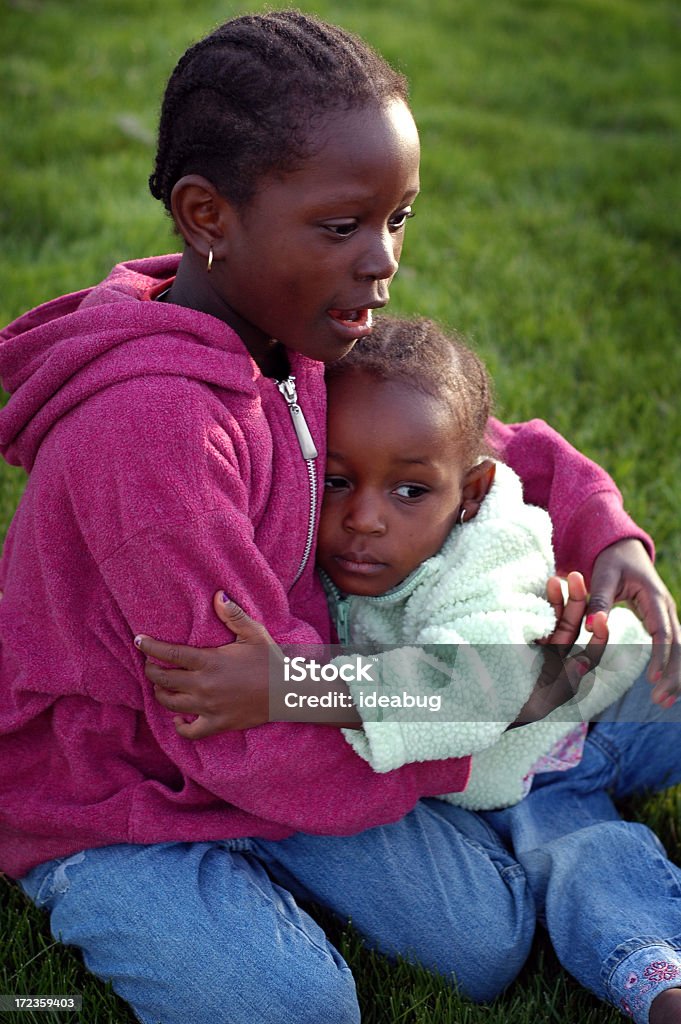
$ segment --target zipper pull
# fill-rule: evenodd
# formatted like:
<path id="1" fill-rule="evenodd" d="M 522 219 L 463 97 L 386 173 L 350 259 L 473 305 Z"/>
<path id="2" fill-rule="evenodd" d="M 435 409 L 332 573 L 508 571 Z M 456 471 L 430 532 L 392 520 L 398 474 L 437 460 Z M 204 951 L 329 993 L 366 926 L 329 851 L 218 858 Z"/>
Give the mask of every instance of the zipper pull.
<path id="1" fill-rule="evenodd" d="M 346 647 L 349 643 L 349 628 L 348 624 L 349 608 L 349 603 L 348 598 L 338 597 L 336 603 L 336 631 L 338 635 L 339 644 Z"/>
<path id="2" fill-rule="evenodd" d="M 287 403 L 303 457 L 306 461 L 316 459 L 318 452 L 302 411 L 298 403 L 294 376 L 290 376 L 284 380 L 277 382 L 277 387 Z"/>

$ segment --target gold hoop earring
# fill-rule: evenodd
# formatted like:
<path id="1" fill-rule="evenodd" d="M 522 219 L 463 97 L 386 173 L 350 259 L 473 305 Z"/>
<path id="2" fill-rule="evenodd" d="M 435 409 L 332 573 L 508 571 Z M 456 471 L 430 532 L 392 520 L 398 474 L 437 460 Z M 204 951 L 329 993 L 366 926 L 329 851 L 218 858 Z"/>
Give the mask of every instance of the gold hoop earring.
<path id="1" fill-rule="evenodd" d="M 207 273 L 210 273 L 212 268 L 214 256 L 213 248 L 211 244 L 209 251 L 207 262 Z"/>

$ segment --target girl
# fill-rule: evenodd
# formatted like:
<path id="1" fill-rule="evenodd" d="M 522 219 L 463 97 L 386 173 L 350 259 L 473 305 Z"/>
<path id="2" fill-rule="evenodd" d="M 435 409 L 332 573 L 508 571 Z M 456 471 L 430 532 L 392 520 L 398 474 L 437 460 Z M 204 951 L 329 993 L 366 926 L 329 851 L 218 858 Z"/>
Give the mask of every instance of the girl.
<path id="1" fill-rule="evenodd" d="M 332 880 L 332 909 L 356 919 L 378 949 L 409 954 L 457 979 L 472 998 L 489 999 L 514 977 L 531 943 L 535 912 L 522 872 L 491 828 L 464 811 L 420 799 L 464 787 L 467 758 L 411 766 L 380 776 L 355 755 L 337 729 L 274 724 L 190 745 L 155 700 L 130 637 L 142 629 L 203 645 L 218 644 L 222 632 L 202 598 L 227 580 L 231 595 L 264 623 L 276 642 L 319 643 L 330 633 L 325 601 L 310 558 L 317 522 L 318 467 L 324 456 L 324 363 L 339 358 L 370 331 L 371 310 L 386 304 L 418 186 L 418 138 L 401 78 L 355 36 L 292 11 L 231 20 L 186 52 L 171 77 L 164 99 L 152 193 L 163 201 L 184 241 L 183 254 L 119 265 L 102 284 L 44 305 L 5 329 L 0 346 L 0 375 L 11 398 L 0 414 L 0 445 L 6 458 L 30 471 L 27 488 L 9 532 L 2 562 L 0 864 L 51 917 L 53 933 L 82 950 L 88 968 L 111 981 L 142 1021 L 356 1021 L 359 1015 L 353 979 L 337 952 L 296 900 Z M 650 541 L 625 515 L 612 482 L 543 426 L 501 428 L 506 456 L 557 518 L 564 562 L 593 572 L 602 603 L 638 591 L 648 628 L 668 637 L 676 617 L 643 545 Z M 547 462 L 557 482 L 581 480 L 582 513 L 599 521 L 586 540 L 545 485 Z M 654 667 L 662 690 L 676 687 L 675 667 L 661 652 Z M 307 833 L 333 834 L 335 864 Z M 286 836 L 295 860 L 293 871 L 277 862 Z M 231 645 L 234 672 L 249 643 Z M 474 967 L 483 956 L 489 967 L 484 977 Z"/>
<path id="2" fill-rule="evenodd" d="M 383 654 L 373 668 L 382 694 L 399 702 L 401 693 L 440 698 L 438 714 L 387 711 L 379 720 L 369 707 L 362 731 L 347 731 L 346 738 L 379 772 L 413 761 L 476 753 L 465 792 L 450 796 L 452 802 L 475 809 L 496 808 L 517 802 L 527 792 L 534 765 L 545 762 L 553 745 L 563 749 L 571 720 L 580 722 L 570 751 L 575 758 L 589 720 L 625 693 L 650 658 L 647 637 L 630 610 L 614 609 L 609 625 L 603 612 L 596 617 L 599 638 L 611 642 L 576 706 L 557 708 L 550 718 L 508 732 L 518 716 L 525 719 L 536 668 L 533 644 L 554 631 L 554 612 L 544 595 L 553 567 L 550 520 L 544 511 L 523 503 L 520 482 L 508 467 L 483 457 L 491 390 L 484 364 L 455 336 L 447 336 L 430 321 L 380 320 L 371 337 L 340 361 L 327 367 L 328 443 L 326 486 L 316 553 L 340 642 L 403 647 Z M 362 683 L 350 686 L 361 708 Z M 584 586 L 579 577 L 570 583 L 575 594 Z M 420 656 L 424 645 L 435 659 Z"/>
<path id="3" fill-rule="evenodd" d="M 540 510 L 523 505 L 508 468 L 480 458 L 489 410 L 489 384 L 483 365 L 456 339 L 448 339 L 430 322 L 381 321 L 370 338 L 327 369 L 329 411 L 326 489 L 317 549 L 337 627 L 348 631 L 342 642 L 393 644 L 495 644 L 476 647 L 481 663 L 467 673 L 459 649 L 448 687 L 455 721 L 424 724 L 407 711 L 394 721 L 366 722 L 363 733 L 345 732 L 356 750 L 386 771 L 415 756 L 443 757 L 477 750 L 467 790 L 448 799 L 472 808 L 514 806 L 485 818 L 505 836 L 525 869 L 539 912 L 563 965 L 594 992 L 640 1022 L 681 1021 L 681 870 L 667 859 L 657 839 L 647 828 L 620 820 L 606 789 L 626 797 L 681 782 L 681 758 L 674 724 L 645 724 L 647 689 L 643 680 L 608 717 L 619 721 L 598 722 L 587 736 L 585 723 L 569 732 L 570 712 L 564 707 L 544 721 L 502 733 L 503 723 L 489 721 L 488 693 L 476 702 L 482 672 L 496 687 L 494 697 L 514 718 L 530 686 L 523 682 L 522 644 L 551 630 L 542 619 L 543 580 L 550 574 L 550 534 Z M 608 625 L 597 615 L 594 629 L 619 647 L 616 664 L 608 664 L 609 647 L 576 711 L 587 720 L 627 691 L 647 661 L 647 648 L 638 621 L 625 609 L 615 609 Z M 383 694 L 435 683 L 441 695 L 443 675 L 400 651 L 380 674 Z"/>

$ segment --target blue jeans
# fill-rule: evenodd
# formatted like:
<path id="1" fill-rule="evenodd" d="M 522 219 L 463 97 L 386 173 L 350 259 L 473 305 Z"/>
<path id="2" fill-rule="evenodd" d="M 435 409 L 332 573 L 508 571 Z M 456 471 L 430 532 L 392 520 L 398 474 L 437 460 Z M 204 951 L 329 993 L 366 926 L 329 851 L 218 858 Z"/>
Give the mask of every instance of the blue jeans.
<path id="1" fill-rule="evenodd" d="M 525 960 L 534 935 L 535 913 L 523 872 L 490 827 L 476 815 L 436 800 L 424 800 L 400 822 L 349 837 L 317 837 L 299 834 L 280 842 L 258 840 L 109 846 L 39 865 L 20 881 L 33 902 L 50 910 L 53 935 L 81 949 L 87 968 L 111 983 L 145 1024 L 320 1024 L 354 1024 L 360 1017 L 352 973 L 316 923 L 299 905 L 297 900 L 312 900 L 354 924 L 370 945 L 388 955 L 400 954 L 457 980 L 463 991 L 478 1001 L 492 998 L 512 981 Z"/>
<path id="2" fill-rule="evenodd" d="M 530 795 L 512 808 L 483 815 L 514 852 L 524 870 L 535 899 L 539 920 L 546 928 L 561 963 L 583 985 L 641 1023 L 647 1022 L 651 1002 L 664 988 L 681 987 L 681 870 L 669 861 L 659 840 L 645 825 L 622 821 L 612 801 L 654 791 L 681 782 L 681 701 L 670 711 L 662 711 L 650 703 L 650 685 L 643 679 L 590 727 L 581 764 L 570 770 L 536 776 Z"/>
<path id="3" fill-rule="evenodd" d="M 649 829 L 620 821 L 606 790 L 621 796 L 681 781 L 679 724 L 596 724 L 589 735 L 582 764 L 568 772 L 539 776 L 526 800 L 510 810 L 480 816 L 435 800 L 423 800 L 401 821 L 350 837 L 318 837 L 300 834 L 279 842 L 249 840 L 104 847 L 38 866 L 20 882 L 32 900 L 50 911 L 52 931 L 64 942 L 81 948 L 88 969 L 111 982 L 144 1024 L 252 1024 L 352 1023 L 360 1020 L 353 981 L 346 964 L 298 901 L 312 900 L 354 924 L 370 946 L 390 956 L 398 954 L 455 979 L 461 991 L 479 1002 L 493 998 L 517 975 L 534 937 L 535 901 L 562 963 L 588 988 L 632 1013 L 643 1024 L 652 998 L 665 988 L 680 983 L 681 877 Z M 655 715 L 646 682 L 620 711 L 623 719 Z"/>

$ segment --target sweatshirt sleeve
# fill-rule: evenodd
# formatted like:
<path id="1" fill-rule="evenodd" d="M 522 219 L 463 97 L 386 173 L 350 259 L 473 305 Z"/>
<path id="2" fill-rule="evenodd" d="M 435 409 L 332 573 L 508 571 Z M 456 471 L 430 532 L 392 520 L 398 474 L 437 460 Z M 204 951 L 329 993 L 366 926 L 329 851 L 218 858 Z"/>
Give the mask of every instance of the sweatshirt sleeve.
<path id="1" fill-rule="evenodd" d="M 488 439 L 498 454 L 520 477 L 523 483 L 525 500 L 547 510 L 552 520 L 557 571 L 564 576 L 571 570 L 580 570 L 589 583 L 594 560 L 605 548 L 621 539 L 630 538 L 640 539 L 653 558 L 655 552 L 652 540 L 625 512 L 620 493 L 610 476 L 600 467 L 580 453 L 546 423 L 537 419 L 522 423 L 506 425 L 492 418 L 488 426 Z"/>
<path id="2" fill-rule="evenodd" d="M 249 613 L 262 620 L 278 642 L 319 643 L 320 636 L 308 623 L 292 614 L 286 590 L 256 541 L 244 468 L 236 463 L 223 436 L 217 442 L 208 423 L 201 429 L 204 457 L 197 459 L 196 417 L 190 414 L 191 393 L 184 393 L 171 418 L 168 414 L 170 400 L 150 396 L 143 413 L 157 420 L 141 453 L 130 459 L 125 473 L 91 464 L 91 501 L 82 509 L 92 546 L 102 552 L 98 562 L 102 598 L 98 603 L 92 628 L 116 653 L 116 660 L 128 677 L 120 681 L 140 704 L 140 711 L 159 746 L 189 784 L 196 784 L 214 796 L 261 818 L 293 829 L 332 834 L 350 833 L 404 816 L 420 797 L 463 788 L 468 777 L 469 759 L 453 759 L 430 766 L 410 766 L 388 776 L 378 776 L 348 747 L 339 729 L 312 724 L 272 723 L 241 732 L 230 732 L 196 741 L 185 740 L 175 732 L 172 714 L 159 705 L 143 672 L 144 660 L 131 643 L 136 632 L 145 632 L 166 640 L 205 646 L 223 645 L 229 636 L 212 611 L 211 596 L 220 585 Z M 87 681 L 90 696 L 105 703 L 119 680 L 101 679 L 96 648 Z M 141 426 L 120 420 L 109 428 L 115 435 L 110 444 L 125 448 Z M 120 515 L 135 517 L 124 542 L 117 544 Z M 311 586 L 312 568 L 309 572 L 295 587 Z M 289 536 L 275 536 L 276 543 L 285 544 Z M 164 441 L 154 446 L 160 430 Z M 73 460 L 82 473 L 82 460 Z"/>

